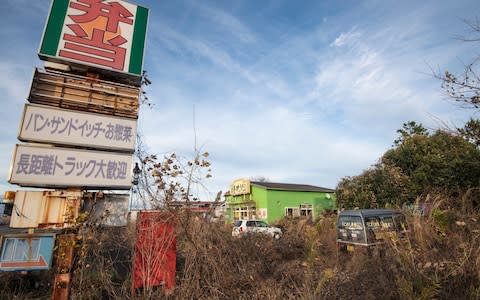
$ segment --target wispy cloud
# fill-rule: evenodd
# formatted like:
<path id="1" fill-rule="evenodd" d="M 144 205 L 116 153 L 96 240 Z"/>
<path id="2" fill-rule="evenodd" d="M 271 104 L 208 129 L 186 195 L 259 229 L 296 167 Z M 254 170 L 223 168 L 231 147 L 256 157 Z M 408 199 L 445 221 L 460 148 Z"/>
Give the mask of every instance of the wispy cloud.
<path id="1" fill-rule="evenodd" d="M 196 131 L 197 146 L 210 151 L 214 178 L 206 183 L 213 195 L 219 189 L 225 190 L 231 180 L 238 177 L 264 176 L 276 181 L 314 184 L 333 188 L 341 177 L 358 173 L 372 164 L 391 146 L 396 130 L 405 121 L 414 120 L 431 125 L 433 117 L 444 120 L 454 114 L 450 105 L 439 100 L 439 84 L 424 74 L 428 69 L 426 62 L 449 68 L 458 62 L 458 55 L 473 51 L 457 45 L 446 32 L 459 33 L 451 24 L 458 21 L 454 15 L 466 10 L 460 7 L 476 7 L 474 1 L 462 0 L 461 5 L 435 2 L 383 4 L 377 1 L 363 1 L 355 5 L 324 4 L 328 10 L 315 10 L 319 15 L 311 14 L 313 2 L 302 2 L 293 19 L 291 8 L 280 2 L 263 6 L 260 14 L 256 9 L 258 2 L 208 4 L 191 1 L 153 1 L 137 2 L 151 8 L 145 66 L 153 83 L 147 90 L 150 98 L 156 105 L 154 110 L 142 109 L 138 125 L 151 152 L 163 153 L 173 151 L 188 157 L 193 151 Z M 12 149 L 38 43 L 39 31 L 34 39 L 31 32 L 43 28 L 44 17 L 29 17 L 30 11 L 17 19 L 2 12 L 3 22 L 9 22 L 0 33 L 10 43 L 0 48 L 0 67 L 3 71 L 0 80 L 0 93 L 7 99 L 10 110 L 1 110 L 0 123 L 9 142 L 0 145 L 3 155 L 0 160 L 5 175 Z M 29 5 L 38 5 L 47 10 L 49 1 L 7 1 L 20 12 Z M 31 51 L 31 62 L 26 59 L 26 51 Z"/>
<path id="2" fill-rule="evenodd" d="M 330 45 L 331 46 L 340 47 L 353 42 L 357 40 L 362 36 L 361 32 L 358 31 L 356 26 L 354 26 L 350 31 L 346 32 L 342 32 Z"/>
<path id="3" fill-rule="evenodd" d="M 226 12 L 209 5 L 203 4 L 198 4 L 197 8 L 198 8 L 201 15 L 206 19 L 213 23 L 214 28 L 218 26 L 220 30 L 227 34 L 231 35 L 238 40 L 245 43 L 251 43 L 256 41 L 256 36 L 246 25 L 230 14 L 226 13 Z"/>

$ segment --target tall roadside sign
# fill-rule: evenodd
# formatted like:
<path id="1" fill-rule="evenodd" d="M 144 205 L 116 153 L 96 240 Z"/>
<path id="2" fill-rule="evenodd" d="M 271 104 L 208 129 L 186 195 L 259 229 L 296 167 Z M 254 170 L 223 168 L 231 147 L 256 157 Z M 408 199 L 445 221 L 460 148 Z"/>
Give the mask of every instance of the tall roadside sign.
<path id="1" fill-rule="evenodd" d="M 26 142 L 35 142 L 35 146 L 20 144 L 16 146 L 10 169 L 9 182 L 28 187 L 118 189 L 129 189 L 131 185 L 132 163 L 135 145 L 144 49 L 148 12 L 146 8 L 121 0 L 53 0 L 39 51 L 39 57 L 47 61 L 45 70 L 35 68 L 28 97 L 29 104 L 25 105 L 18 136 L 19 140 Z"/>
<path id="2" fill-rule="evenodd" d="M 42 192 L 21 191 L 15 198 L 17 215 L 30 218 L 14 218 L 9 227 L 29 229 L 26 237 L 22 235 L 0 239 L 1 253 L 7 253 L 15 245 L 22 245 L 26 254 L 39 253 L 37 249 L 43 249 L 42 255 L 26 255 L 21 263 L 11 264 L 9 255 L 0 257 L 0 270 L 29 270 L 37 268 L 49 268 L 53 242 L 48 239 L 69 240 L 73 238 L 53 229 L 68 227 L 63 223 L 71 222 L 79 211 L 84 190 L 127 190 L 131 188 L 133 155 L 135 145 L 140 93 L 143 71 L 144 50 L 148 16 L 148 9 L 123 0 L 52 0 L 38 55 L 45 63 L 45 69 L 34 69 L 30 90 L 20 124 L 18 138 L 22 143 L 15 146 L 9 174 L 9 183 L 27 187 L 43 187 L 56 191 Z M 71 276 L 72 259 L 57 262 L 57 271 L 52 299 L 68 299 Z M 37 228 L 53 232 L 44 236 L 34 235 Z M 67 248 L 73 255 L 74 247 L 69 243 Z M 73 217 L 61 218 L 66 212 L 70 212 Z"/>

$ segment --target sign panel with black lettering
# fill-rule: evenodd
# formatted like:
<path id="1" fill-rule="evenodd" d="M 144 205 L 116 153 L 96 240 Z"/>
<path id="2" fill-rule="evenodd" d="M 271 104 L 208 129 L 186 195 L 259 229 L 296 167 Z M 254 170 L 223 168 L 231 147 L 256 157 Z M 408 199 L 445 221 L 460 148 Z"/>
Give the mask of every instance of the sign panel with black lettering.
<path id="1" fill-rule="evenodd" d="M 28 141 L 57 144 L 62 145 L 70 145 L 94 148 L 134 152 L 135 148 L 136 128 L 136 120 L 132 119 L 115 117 L 99 114 L 74 111 L 45 106 L 26 104 L 25 107 L 18 138 L 22 141 Z"/>
<path id="2" fill-rule="evenodd" d="M 57 147 L 48 147 L 37 145 L 16 145 L 10 169 L 9 183 L 32 187 L 87 187 L 99 189 L 130 189 L 131 184 L 132 162 L 133 156 L 130 154 L 74 149 Z"/>

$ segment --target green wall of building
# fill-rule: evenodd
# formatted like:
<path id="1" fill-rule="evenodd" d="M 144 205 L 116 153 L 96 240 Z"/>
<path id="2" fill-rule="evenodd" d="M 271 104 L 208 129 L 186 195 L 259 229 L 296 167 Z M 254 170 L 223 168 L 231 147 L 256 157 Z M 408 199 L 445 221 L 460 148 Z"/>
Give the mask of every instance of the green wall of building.
<path id="1" fill-rule="evenodd" d="M 285 216 L 285 208 L 289 207 L 292 208 L 300 208 L 300 205 L 308 204 L 312 205 L 312 218 L 315 219 L 319 217 L 322 211 L 326 209 L 333 209 L 335 206 L 334 193 L 314 192 L 282 191 L 271 190 L 267 190 L 267 202 L 268 215 L 267 222 L 273 222 L 278 220 Z M 261 203 L 263 202 L 259 200 L 259 208 L 264 207 Z M 331 198 L 326 198 L 328 193 Z"/>
<path id="2" fill-rule="evenodd" d="M 261 186 L 251 185 L 251 194 L 232 196 L 227 196 L 226 200 L 228 204 L 227 213 L 227 222 L 234 222 L 234 208 L 239 207 L 256 206 L 255 218 L 265 220 L 271 224 L 285 217 L 285 208 L 297 208 L 300 210 L 301 205 L 312 205 L 312 218 L 316 220 L 325 209 L 335 209 L 336 205 L 335 194 L 332 192 L 319 192 L 315 191 L 310 192 L 302 191 L 278 190 L 267 189 Z M 262 210 L 264 213 L 266 208 L 266 218 L 261 214 Z"/>

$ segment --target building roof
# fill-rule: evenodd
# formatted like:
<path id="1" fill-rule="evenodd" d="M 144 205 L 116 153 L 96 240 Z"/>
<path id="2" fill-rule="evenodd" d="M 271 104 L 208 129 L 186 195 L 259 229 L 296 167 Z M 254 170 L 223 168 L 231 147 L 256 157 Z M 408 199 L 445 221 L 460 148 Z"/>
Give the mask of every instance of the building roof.
<path id="1" fill-rule="evenodd" d="M 250 183 L 253 185 L 258 186 L 264 188 L 268 190 L 280 190 L 289 191 L 312 192 L 320 192 L 331 193 L 336 192 L 334 191 L 336 190 L 327 188 L 310 185 L 302 184 L 293 184 L 281 183 L 267 182 L 251 181 Z"/>

